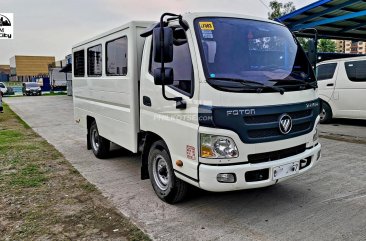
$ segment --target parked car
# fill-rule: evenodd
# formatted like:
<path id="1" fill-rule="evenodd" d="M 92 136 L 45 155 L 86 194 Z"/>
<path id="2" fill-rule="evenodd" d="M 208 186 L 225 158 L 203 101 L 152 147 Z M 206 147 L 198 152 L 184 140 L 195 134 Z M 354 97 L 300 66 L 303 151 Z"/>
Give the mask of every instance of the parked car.
<path id="1" fill-rule="evenodd" d="M 4 95 L 14 95 L 15 93 L 12 87 L 7 87 L 7 92 L 4 93 Z"/>
<path id="2" fill-rule="evenodd" d="M 41 95 L 42 91 L 41 92 L 41 88 L 37 83 L 33 82 L 26 82 L 22 84 L 24 85 L 23 86 L 22 91 L 23 95 L 28 95 L 26 96 L 33 95 Z"/>
<path id="3" fill-rule="evenodd" d="M 0 82 L 0 90 L 4 95 L 7 91 L 7 88 L 3 82 Z"/>
<path id="4" fill-rule="evenodd" d="M 317 75 L 319 90 L 319 96 L 322 101 L 322 110 L 320 115 L 321 119 L 321 123 L 329 123 L 332 118 L 366 119 L 366 56 L 358 57 L 329 60 L 322 62 L 318 65 L 317 71 Z"/>

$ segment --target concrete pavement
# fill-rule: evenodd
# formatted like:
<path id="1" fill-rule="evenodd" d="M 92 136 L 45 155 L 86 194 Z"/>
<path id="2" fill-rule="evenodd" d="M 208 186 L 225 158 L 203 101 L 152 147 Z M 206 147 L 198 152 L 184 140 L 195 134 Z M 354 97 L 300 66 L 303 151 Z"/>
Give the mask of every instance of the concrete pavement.
<path id="1" fill-rule="evenodd" d="M 196 190 L 186 202 L 173 206 L 162 202 L 155 195 L 149 180 L 140 181 L 140 161 L 137 155 L 115 151 L 114 157 L 106 160 L 95 159 L 91 151 L 87 151 L 84 132 L 73 121 L 72 98 L 64 96 L 4 98 L 6 103 L 37 132 L 58 149 L 80 172 L 83 176 L 98 187 L 116 206 L 124 214 L 156 240 L 324 240 L 366 240 L 366 145 L 322 139 L 323 148 L 321 161 L 314 169 L 306 174 L 268 188 L 225 193 L 212 193 Z M 366 127 L 361 126 L 357 133 L 365 131 Z"/>

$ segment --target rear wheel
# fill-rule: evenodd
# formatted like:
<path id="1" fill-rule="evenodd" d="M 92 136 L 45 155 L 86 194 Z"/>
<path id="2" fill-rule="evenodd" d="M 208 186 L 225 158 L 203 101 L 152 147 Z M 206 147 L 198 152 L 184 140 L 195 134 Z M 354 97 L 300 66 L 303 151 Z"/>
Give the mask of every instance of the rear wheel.
<path id="1" fill-rule="evenodd" d="M 91 125 L 89 131 L 89 138 L 93 153 L 97 158 L 101 158 L 102 159 L 108 157 L 109 152 L 110 148 L 110 141 L 99 135 L 99 134 L 96 122 L 94 121 Z"/>
<path id="2" fill-rule="evenodd" d="M 329 123 L 330 123 L 332 119 L 332 114 L 333 116 L 331 108 L 326 102 L 322 102 L 322 109 L 320 115 L 320 123 L 324 124 Z"/>
<path id="3" fill-rule="evenodd" d="M 151 146 L 148 159 L 148 169 L 151 182 L 155 192 L 159 198 L 166 202 L 171 204 L 176 203 L 183 200 L 187 194 L 188 188 L 188 184 L 180 179 L 176 178 L 173 168 L 171 159 L 166 145 L 162 140 L 157 141 Z"/>

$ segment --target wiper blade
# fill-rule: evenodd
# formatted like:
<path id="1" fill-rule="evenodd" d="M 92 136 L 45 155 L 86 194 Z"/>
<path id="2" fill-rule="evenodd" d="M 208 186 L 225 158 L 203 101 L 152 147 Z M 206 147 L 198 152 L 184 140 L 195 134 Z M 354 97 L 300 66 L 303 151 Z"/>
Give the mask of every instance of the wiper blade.
<path id="1" fill-rule="evenodd" d="M 282 82 L 283 84 L 283 82 L 288 83 L 295 82 L 300 84 L 301 85 L 309 86 L 315 89 L 316 88 L 318 87 L 316 81 L 310 82 L 302 80 L 294 79 L 289 80 L 287 79 L 270 79 L 272 80 L 268 80 L 268 81 L 280 83 Z"/>
<path id="2" fill-rule="evenodd" d="M 260 93 L 265 89 L 271 89 L 278 92 L 282 95 L 283 95 L 285 91 L 286 90 L 280 87 L 265 85 L 265 84 L 254 81 L 241 79 L 231 78 L 223 78 L 219 77 L 221 78 L 208 78 L 208 80 L 219 80 L 236 82 L 248 87 L 255 88 L 257 88 L 257 92 Z"/>
<path id="3" fill-rule="evenodd" d="M 219 77 L 217 78 L 206 78 L 209 80 L 219 80 L 236 82 L 240 83 L 253 84 L 257 84 L 261 85 L 263 84 L 255 81 L 241 79 L 233 78 L 225 78 Z"/>

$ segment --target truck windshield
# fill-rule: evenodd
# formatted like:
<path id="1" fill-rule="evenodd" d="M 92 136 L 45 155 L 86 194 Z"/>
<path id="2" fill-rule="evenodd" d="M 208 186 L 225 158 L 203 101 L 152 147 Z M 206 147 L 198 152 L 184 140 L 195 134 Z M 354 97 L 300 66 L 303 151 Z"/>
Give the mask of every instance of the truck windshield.
<path id="1" fill-rule="evenodd" d="M 195 20 L 195 29 L 201 51 L 201 56 L 203 63 L 204 69 L 208 83 L 225 90 L 242 91 L 253 89 L 263 85 L 267 91 L 276 91 L 276 86 L 285 90 L 296 90 L 316 87 L 315 77 L 311 66 L 304 52 L 289 30 L 285 27 L 274 23 L 243 19 L 231 18 L 212 17 L 210 18 L 199 18 Z"/>

